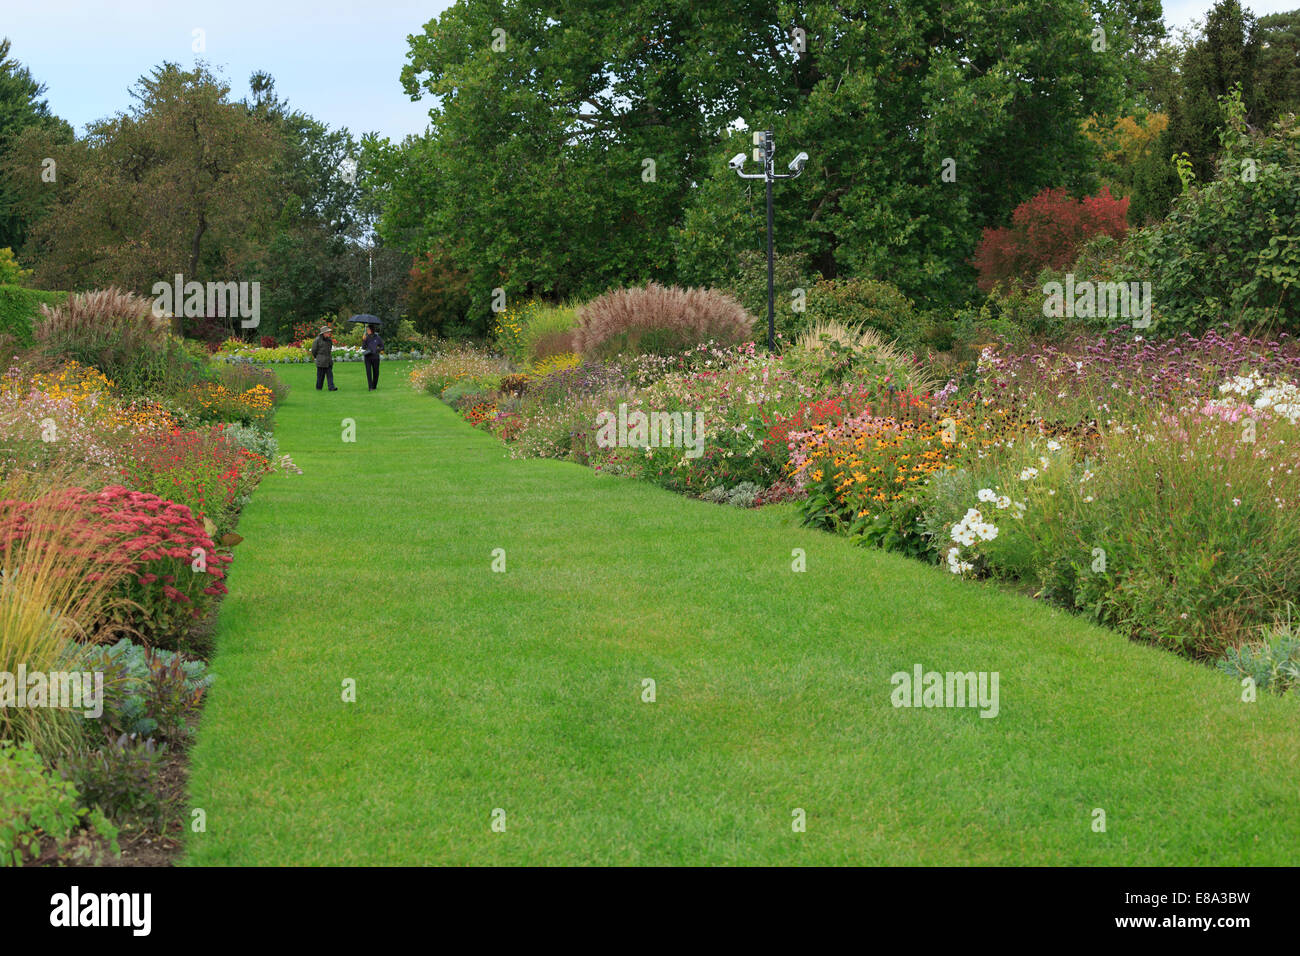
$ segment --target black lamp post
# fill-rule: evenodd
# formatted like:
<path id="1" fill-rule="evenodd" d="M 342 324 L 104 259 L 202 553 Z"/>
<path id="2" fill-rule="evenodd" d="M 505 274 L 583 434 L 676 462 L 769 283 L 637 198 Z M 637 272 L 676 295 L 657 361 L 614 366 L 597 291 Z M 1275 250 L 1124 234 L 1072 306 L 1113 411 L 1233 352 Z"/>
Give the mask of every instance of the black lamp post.
<path id="1" fill-rule="evenodd" d="M 768 307 L 768 347 L 770 352 L 774 352 L 774 314 L 775 310 L 774 283 L 773 204 L 773 181 L 797 178 L 802 172 L 809 157 L 806 152 L 800 152 L 788 166 L 789 174 L 776 174 L 774 166 L 775 147 L 774 134 L 771 130 L 754 133 L 754 159 L 763 164 L 763 172 L 756 174 L 744 173 L 743 167 L 747 157 L 743 152 L 733 157 L 729 164 L 742 179 L 761 179 L 765 180 L 767 223 Z"/>

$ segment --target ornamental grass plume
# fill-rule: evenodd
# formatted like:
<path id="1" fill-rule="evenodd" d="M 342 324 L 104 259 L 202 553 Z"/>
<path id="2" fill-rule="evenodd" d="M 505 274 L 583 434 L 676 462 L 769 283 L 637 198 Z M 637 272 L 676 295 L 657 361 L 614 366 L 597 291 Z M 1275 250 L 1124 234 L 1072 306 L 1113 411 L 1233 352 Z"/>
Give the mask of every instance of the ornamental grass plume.
<path id="1" fill-rule="evenodd" d="M 644 287 L 616 289 L 600 296 L 578 309 L 579 322 L 573 337 L 574 349 L 585 358 L 641 353 L 672 354 L 709 342 L 725 345 L 737 345 L 751 339 L 755 320 L 735 298 L 713 289 L 668 287 L 651 282 Z"/>

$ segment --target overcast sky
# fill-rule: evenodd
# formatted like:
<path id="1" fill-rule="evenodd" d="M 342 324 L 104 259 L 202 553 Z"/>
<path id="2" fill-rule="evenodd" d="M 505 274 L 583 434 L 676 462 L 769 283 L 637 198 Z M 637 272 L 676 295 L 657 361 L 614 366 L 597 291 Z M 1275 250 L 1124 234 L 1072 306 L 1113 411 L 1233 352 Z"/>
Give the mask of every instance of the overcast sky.
<path id="1" fill-rule="evenodd" d="M 199 55 L 226 77 L 236 100 L 248 95 L 247 79 L 254 70 L 266 70 L 274 76 L 278 93 L 296 107 L 335 127 L 346 126 L 355 134 L 375 130 L 396 140 L 426 128 L 428 103 L 411 102 L 402 90 L 398 77 L 408 49 L 407 37 L 451 5 L 451 0 L 344 2 L 337 0 L 206 0 L 199 2 L 156 0 L 30 0 L 0 0 L 4 7 L 0 33 L 13 41 L 10 55 L 29 67 L 38 81 L 45 83 L 51 108 L 82 132 L 89 121 L 109 116 L 130 106 L 128 91 L 136 79 L 166 59 L 190 66 Z M 1184 26 L 1203 16 L 1214 0 L 1164 0 L 1165 20 L 1171 27 Z M 1300 0 L 1254 0 L 1246 5 L 1258 15 L 1300 7 Z M 205 53 L 194 53 L 194 30 L 204 30 Z"/>

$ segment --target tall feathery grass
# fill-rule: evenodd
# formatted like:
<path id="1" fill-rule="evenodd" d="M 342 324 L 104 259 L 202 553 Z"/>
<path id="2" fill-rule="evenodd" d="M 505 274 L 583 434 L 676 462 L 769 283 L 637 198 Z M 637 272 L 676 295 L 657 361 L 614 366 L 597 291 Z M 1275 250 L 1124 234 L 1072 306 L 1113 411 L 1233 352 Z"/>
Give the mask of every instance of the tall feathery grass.
<path id="1" fill-rule="evenodd" d="M 67 499 L 72 487 L 38 490 L 30 479 L 0 482 L 0 675 L 15 682 L 21 665 L 27 673 L 80 670 L 88 644 L 107 636 L 98 624 L 109 616 L 113 590 L 130 567 L 112 558 L 103 523 L 96 521 L 90 505 L 69 508 Z M 76 711 L 47 706 L 37 708 L 5 706 L 0 707 L 0 738 L 32 743 L 40 753 L 49 756 L 64 752 L 78 740 L 81 719 Z"/>
<path id="2" fill-rule="evenodd" d="M 648 353 L 670 355 L 710 342 L 723 346 L 739 344 L 750 339 L 755 320 L 735 298 L 715 289 L 667 287 L 652 282 L 644 287 L 622 288 L 607 292 L 578 309 L 579 322 L 573 334 L 574 349 L 586 359 Z"/>
<path id="3" fill-rule="evenodd" d="M 180 339 L 169 333 L 168 319 L 153 316 L 151 300 L 114 288 L 72 294 L 59 306 L 42 305 L 42 319 L 35 324 L 33 334 L 37 350 L 47 356 L 69 359 L 96 368 L 130 394 L 175 391 L 206 377 L 206 366 L 187 353 Z"/>

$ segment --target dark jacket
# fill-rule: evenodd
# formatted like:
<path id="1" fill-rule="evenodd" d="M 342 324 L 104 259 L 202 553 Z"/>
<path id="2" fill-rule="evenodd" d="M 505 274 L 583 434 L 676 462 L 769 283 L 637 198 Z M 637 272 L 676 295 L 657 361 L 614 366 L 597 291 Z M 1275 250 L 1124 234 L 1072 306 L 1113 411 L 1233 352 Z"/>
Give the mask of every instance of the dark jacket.
<path id="1" fill-rule="evenodd" d="M 376 333 L 363 339 L 362 345 L 363 353 L 366 357 L 371 357 L 378 358 L 383 348 L 383 343 L 381 337 Z"/>
<path id="2" fill-rule="evenodd" d="M 333 365 L 332 354 L 333 341 L 323 333 L 317 336 L 310 349 L 310 353 L 315 361 L 315 365 L 319 368 L 327 368 Z"/>

